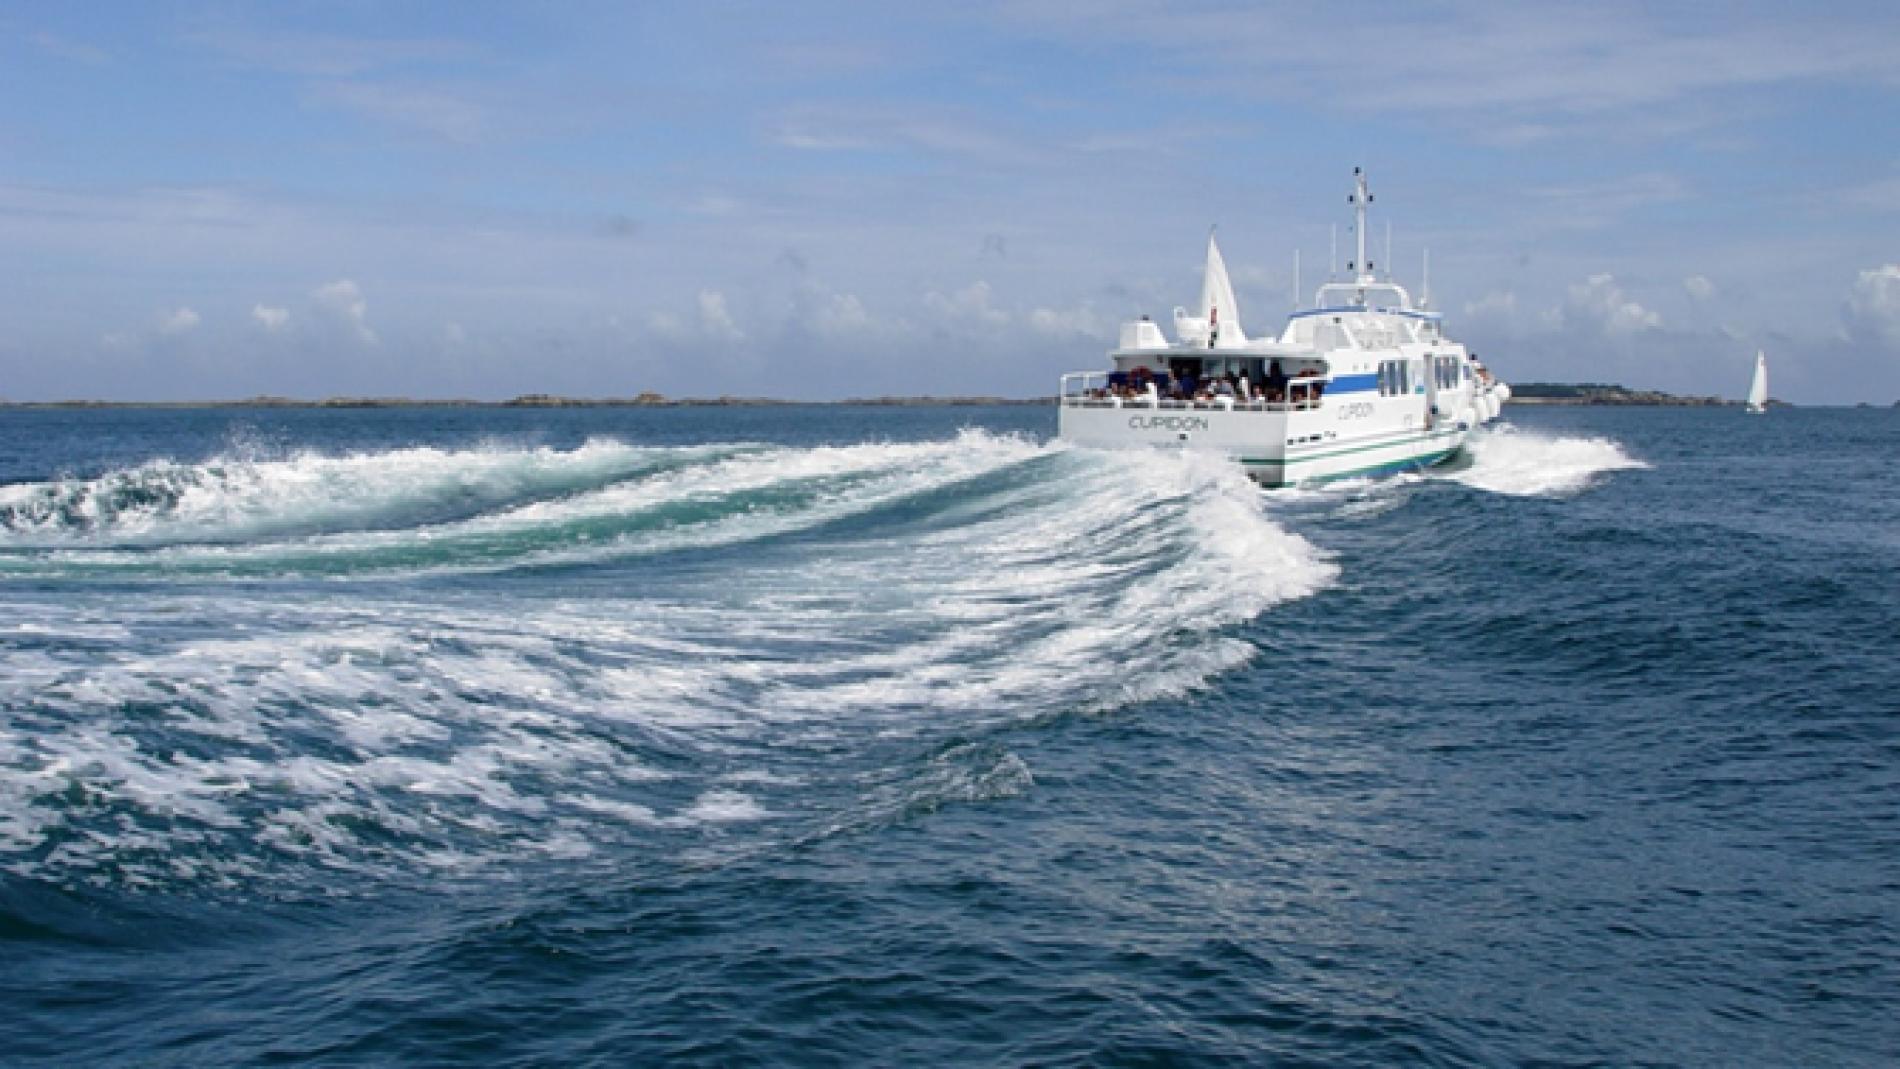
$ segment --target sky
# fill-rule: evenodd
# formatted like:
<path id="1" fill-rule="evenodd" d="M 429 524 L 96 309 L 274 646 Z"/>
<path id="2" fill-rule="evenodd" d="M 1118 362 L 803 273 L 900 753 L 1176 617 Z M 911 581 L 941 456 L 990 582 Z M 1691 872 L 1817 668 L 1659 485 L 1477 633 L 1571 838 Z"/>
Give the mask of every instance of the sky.
<path id="1" fill-rule="evenodd" d="M 1296 254 L 1304 300 L 1325 277 L 1333 228 L 1346 248 L 1352 168 L 1365 166 L 1374 189 L 1372 247 L 1417 294 L 1428 248 L 1431 296 L 1449 329 L 1509 381 L 1596 381 L 1739 398 L 1762 348 L 1777 397 L 1812 405 L 1900 400 L 1900 5 L 1399 3 L 1273 5 L 1180 0 L 869 3 L 0 3 L 0 398 L 149 400 L 360 395 L 502 399 L 529 392 L 590 396 L 1050 395 L 1061 372 L 1102 367 L 1120 321 L 1195 301 L 1208 227 L 1216 226 L 1249 334 L 1276 332 L 1294 302 Z"/>

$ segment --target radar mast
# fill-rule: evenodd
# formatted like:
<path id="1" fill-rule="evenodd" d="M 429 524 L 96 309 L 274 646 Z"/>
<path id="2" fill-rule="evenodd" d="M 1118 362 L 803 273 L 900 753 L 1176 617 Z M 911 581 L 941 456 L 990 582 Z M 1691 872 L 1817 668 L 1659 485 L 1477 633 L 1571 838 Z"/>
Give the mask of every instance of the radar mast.
<path id="1" fill-rule="evenodd" d="M 1359 304 L 1365 304 L 1365 287 L 1376 282 L 1374 266 L 1367 258 L 1367 236 L 1366 227 L 1368 207 L 1373 198 L 1369 191 L 1367 178 L 1362 168 L 1354 167 L 1355 190 L 1347 199 L 1354 206 L 1357 258 L 1351 266 L 1355 273 L 1355 280 L 1359 288 Z"/>

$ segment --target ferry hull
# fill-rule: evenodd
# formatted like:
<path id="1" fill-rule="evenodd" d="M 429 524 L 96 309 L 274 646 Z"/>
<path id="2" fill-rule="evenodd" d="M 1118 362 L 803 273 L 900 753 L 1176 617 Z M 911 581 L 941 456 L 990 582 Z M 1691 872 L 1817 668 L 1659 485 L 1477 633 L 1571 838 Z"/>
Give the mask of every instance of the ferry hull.
<path id="1" fill-rule="evenodd" d="M 1355 167 L 1353 195 L 1359 248 L 1350 280 L 1330 279 L 1317 289 L 1312 307 L 1292 312 L 1278 337 L 1251 337 L 1242 327 L 1232 284 L 1213 234 L 1209 235 L 1201 299 L 1194 309 L 1175 307 L 1173 339 L 1149 315 L 1122 324 L 1109 369 L 1063 374 L 1057 396 L 1059 437 L 1087 447 L 1168 447 L 1213 451 L 1235 459 L 1257 482 L 1274 487 L 1424 468 L 1458 452 L 1472 429 L 1498 417 L 1511 392 L 1465 346 L 1445 335 L 1441 316 L 1395 281 L 1374 272 L 1365 247 L 1366 210 L 1371 198 L 1364 172 Z"/>
<path id="2" fill-rule="evenodd" d="M 1325 406 L 1303 411 L 1232 411 L 1216 408 L 1084 407 L 1065 405 L 1058 409 L 1058 436 L 1079 445 L 1100 448 L 1182 448 L 1215 451 L 1235 459 L 1253 479 L 1266 486 L 1276 487 L 1421 469 L 1448 459 L 1464 445 L 1469 429 L 1452 423 L 1436 427 L 1402 426 L 1345 437 L 1337 428 L 1339 413 Z"/>

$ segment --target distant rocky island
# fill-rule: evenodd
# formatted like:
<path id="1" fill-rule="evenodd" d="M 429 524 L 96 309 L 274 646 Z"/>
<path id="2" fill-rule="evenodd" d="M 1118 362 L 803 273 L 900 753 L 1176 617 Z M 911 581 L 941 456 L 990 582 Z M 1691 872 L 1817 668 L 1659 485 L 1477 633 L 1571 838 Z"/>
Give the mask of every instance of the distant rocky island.
<path id="1" fill-rule="evenodd" d="M 1740 402 L 1717 397 L 1676 395 L 1654 390 L 1639 390 L 1616 384 L 1596 383 L 1511 383 L 1511 404 L 1659 406 L 1738 406 Z M 1785 402 L 1771 401 L 1769 405 L 1782 406 Z"/>

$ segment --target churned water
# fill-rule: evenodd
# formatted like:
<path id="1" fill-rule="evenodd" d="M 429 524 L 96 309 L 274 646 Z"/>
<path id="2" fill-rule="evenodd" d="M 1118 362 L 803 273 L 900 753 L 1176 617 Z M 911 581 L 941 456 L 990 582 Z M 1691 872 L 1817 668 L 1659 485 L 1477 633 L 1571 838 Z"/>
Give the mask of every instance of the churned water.
<path id="1" fill-rule="evenodd" d="M 11 1065 L 405 1064 L 1892 1064 L 1900 1053 L 1900 419 L 1888 411 L 1521 409 L 1432 474 L 1266 494 L 1208 457 L 1063 448 L 1045 408 L 807 409 L 0 412 L 0 1062 Z"/>

